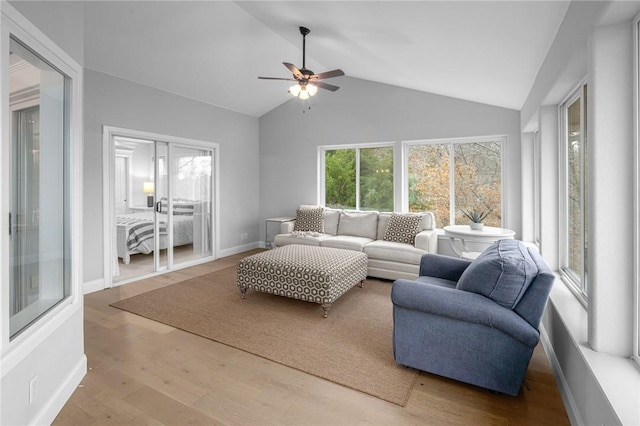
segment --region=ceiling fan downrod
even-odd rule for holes
[[[303,37],[303,56],[302,67],[301,71],[306,69],[305,61],[306,57],[306,36],[311,32],[308,28],[300,26],[299,28],[300,32]]]

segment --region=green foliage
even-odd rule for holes
[[[370,210],[393,211],[393,150],[390,146],[382,148],[360,148],[360,198],[359,209],[364,210]],[[325,202],[327,206],[338,208],[356,208],[356,149],[339,149],[325,152]]]
[[[330,207],[341,208],[355,208],[356,188],[355,184],[356,170],[356,161],[355,150],[348,149],[336,150],[326,151],[325,156],[325,204]]]

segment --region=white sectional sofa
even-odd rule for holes
[[[410,214],[384,213],[373,211],[359,211],[324,208],[322,212],[323,232],[311,231],[296,231],[295,221],[282,223],[280,233],[275,236],[274,242],[276,247],[292,244],[299,244],[362,251],[368,255],[368,276],[393,280],[402,278],[414,279],[418,276],[420,260],[424,253],[437,253],[438,234],[442,231],[437,229],[433,213],[427,212]],[[385,235],[393,214],[396,225],[400,215],[419,215],[422,219],[418,223],[414,238],[408,239],[414,243],[394,241],[392,236]],[[300,210],[311,209],[318,209],[318,206],[302,206],[297,212],[300,219]]]

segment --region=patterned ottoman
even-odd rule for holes
[[[302,245],[288,245],[244,258],[239,264],[237,270],[237,282],[244,300],[248,288],[258,291],[321,304],[326,319],[331,303],[359,282],[360,288],[367,275],[367,257],[365,253],[349,250]]]

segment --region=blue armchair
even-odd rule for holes
[[[539,340],[539,323],[554,281],[554,275],[535,249],[527,248],[522,242],[515,240],[499,240],[488,248],[476,259],[472,261],[434,254],[425,254],[421,260],[419,276],[416,280],[396,280],[393,284],[391,296],[393,304],[393,346],[395,359],[398,364],[418,369],[511,395],[518,394],[534,349]]]

